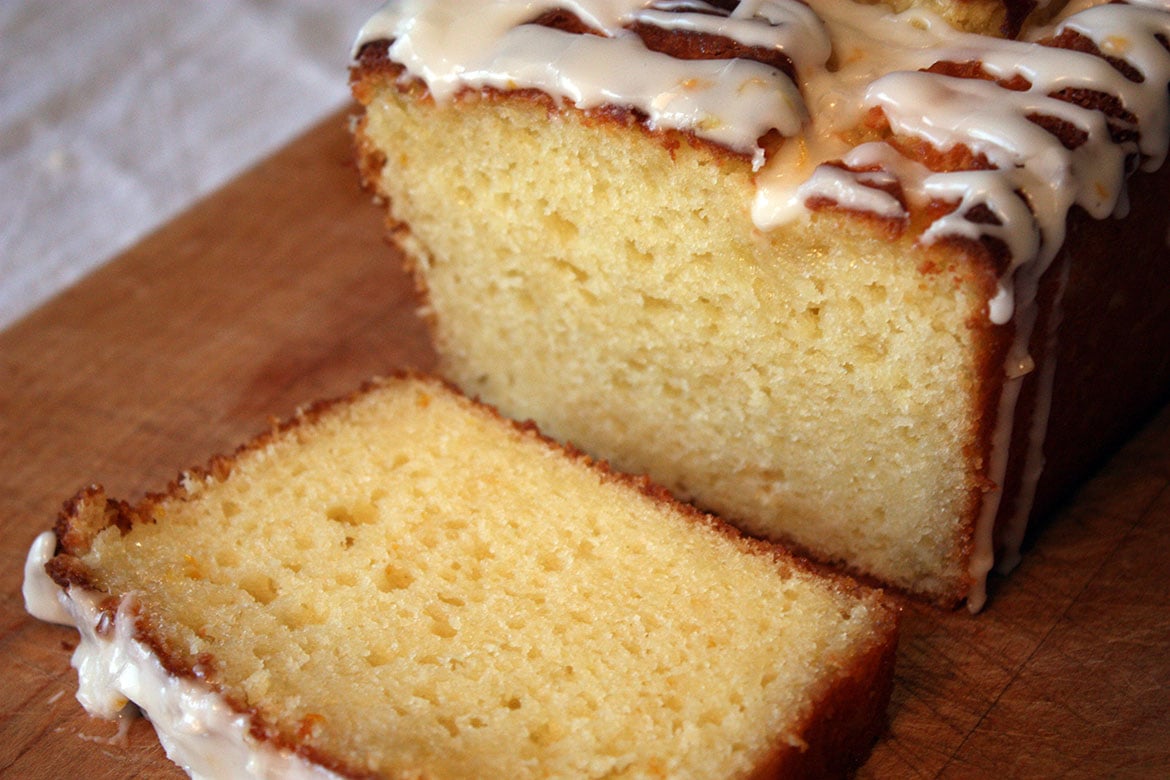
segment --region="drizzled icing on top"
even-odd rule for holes
[[[404,0],[387,4],[362,29],[357,43],[392,39],[389,55],[442,101],[463,88],[536,88],[586,109],[606,105],[630,106],[644,114],[649,127],[682,129],[752,157],[759,174],[752,214],[764,231],[805,216],[811,199],[900,221],[931,200],[958,204],[919,237],[926,244],[947,236],[997,240],[1012,258],[1004,280],[1023,262],[1049,263],[1063,241],[1066,214],[1074,203],[1100,219],[1125,208],[1124,178],[1133,159],[1150,171],[1161,165],[1168,151],[1170,0],[1136,0],[1128,5],[1073,2],[1049,25],[1028,31],[1027,40],[1003,40],[956,31],[934,14],[915,8],[894,15],[887,7],[834,0],[742,0],[732,10],[699,0],[496,0],[469,13],[458,0]],[[632,29],[641,25],[706,34],[780,52],[794,64],[794,76],[750,58],[683,60],[648,48]],[[884,140],[852,145],[842,133],[859,125],[870,111],[879,109],[894,135],[921,139],[940,151],[963,146],[995,170],[934,171],[903,156]],[[596,34],[576,34],[529,22],[550,10],[568,11]],[[1015,309],[1011,286],[1005,283],[989,314],[995,323],[1007,322]],[[925,71],[938,63],[982,63],[978,78]],[[1091,43],[1102,55],[1037,44],[1070,35]],[[771,130],[788,139],[770,159],[760,142]],[[1127,73],[1111,64],[1105,56],[1125,61]],[[1065,138],[1044,128],[1059,125]]]
[[[822,67],[829,54],[829,42],[817,16],[800,3],[745,3],[729,17],[703,2],[630,2],[626,0],[570,0],[566,2],[497,2],[484,4],[471,14],[461,2],[407,0],[387,5],[365,25],[359,36],[359,44],[377,39],[394,39],[390,57],[426,83],[436,99],[446,99],[464,87],[536,88],[586,109],[613,104],[642,110],[651,127],[686,129],[738,152],[752,154],[759,166],[765,158],[756,140],[774,128],[785,136],[797,136],[809,120],[803,99],[791,78],[770,66],[747,59],[683,60],[650,50],[627,28],[635,24],[719,34],[747,45],[771,48],[788,54],[798,69]],[[564,9],[601,35],[575,34],[528,23],[544,11]],[[761,17],[746,11],[760,5]]]

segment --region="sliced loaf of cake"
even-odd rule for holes
[[[305,408],[294,419],[132,507],[88,488],[68,504],[55,530],[33,546],[25,595],[35,615],[77,626],[83,640],[75,653],[83,705],[95,714],[112,718],[130,700],[147,713],[172,758],[195,776],[281,776],[330,772],[349,777],[804,777],[841,774],[862,760],[879,733],[892,684],[897,612],[876,592],[815,572],[771,545],[750,540],[651,486],[566,449],[429,379],[407,376],[377,382],[348,398]]]

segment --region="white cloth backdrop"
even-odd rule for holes
[[[346,69],[352,42],[365,19],[379,6],[378,0],[332,2],[304,0],[0,0],[0,329],[9,324],[342,105],[348,98]]]

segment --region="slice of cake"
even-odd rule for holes
[[[38,540],[29,558],[25,596],[37,616],[77,626],[82,640],[74,655],[84,707],[111,718],[130,700],[146,711],[172,759],[196,776],[284,776],[291,771],[359,777],[804,777],[841,774],[862,760],[879,733],[892,684],[897,613],[878,593],[811,570],[772,546],[750,540],[648,485],[566,449],[429,379],[405,377],[380,382],[344,400],[310,407],[279,428],[132,507],[88,488],[66,506],[55,532]]]
[[[359,36],[351,84],[364,110],[354,127],[364,180],[389,206],[389,222],[416,275],[444,373],[464,391],[628,471],[649,473],[659,484],[754,533],[940,603],[981,606],[992,560],[1014,565],[1029,517],[1049,510],[1164,398],[1170,385],[1170,209],[1170,167],[1163,165],[1170,133],[1170,4],[1162,0],[1126,3],[898,2],[899,8],[834,0],[729,2],[500,2],[469,15],[448,0],[388,4]],[[932,8],[964,16],[965,32],[948,25]]]

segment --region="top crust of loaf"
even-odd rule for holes
[[[490,100],[527,102],[544,108],[551,115],[560,112],[573,112],[589,123],[608,124],[622,129],[638,131],[662,144],[673,155],[683,145],[699,149],[722,164],[749,170],[751,157],[685,130],[648,128],[645,116],[633,108],[609,104],[594,109],[582,110],[564,106],[546,93],[532,89],[500,90],[485,88],[481,90],[464,89],[462,96]],[[847,220],[849,228],[860,228],[891,241],[921,235],[932,222],[956,210],[958,202],[935,199],[920,211],[903,199],[900,187],[895,184],[888,190],[901,200],[913,216],[908,220],[885,218],[872,212],[854,209],[824,198],[811,198],[806,205],[810,211],[839,214]],[[351,73],[351,86],[360,103],[369,104],[380,85],[389,84],[416,100],[433,101],[423,81],[407,77],[404,67],[388,58],[390,42],[382,39],[362,45]],[[1008,269],[1012,259],[1005,243],[985,234],[975,239],[959,235],[946,235],[935,241],[934,248],[944,252],[921,251],[926,257],[943,256],[949,251],[964,255],[968,273],[986,277],[993,289],[995,279]],[[901,139],[899,148],[917,157],[934,171],[978,170],[989,166],[963,146],[942,152],[911,139]],[[374,192],[381,166],[375,149],[361,149],[359,156],[364,186]],[[925,259],[916,266],[924,274],[943,272],[952,267],[948,262]],[[890,129],[879,114],[871,114],[869,132],[888,133]],[[782,142],[778,136],[771,135],[762,140],[770,148]],[[842,163],[829,163],[845,170],[852,170]]]
[[[572,110],[589,120],[642,131],[671,151],[684,144],[698,148],[729,165],[749,167],[752,157],[686,130],[649,128],[646,116],[633,107],[609,104],[586,110],[571,109],[544,92],[529,88],[502,90],[489,87],[476,90],[463,88],[461,95],[475,94],[484,99],[529,101],[542,106],[551,114]],[[819,195],[810,196],[805,205],[810,212],[835,212],[889,240],[921,237],[931,225],[962,207],[962,201],[938,195],[922,205],[909,200],[898,181],[873,186],[896,199],[909,217],[887,217]],[[993,170],[995,166],[984,156],[961,143],[942,150],[919,138],[895,132],[881,109],[870,109],[861,124],[846,133],[855,145],[883,140],[900,153],[935,173]],[[389,57],[390,39],[365,42],[357,52],[349,81],[359,103],[368,104],[378,84],[393,83],[401,91],[426,102],[432,100],[425,83]],[[690,37],[659,30],[642,34],[654,41],[653,49],[681,59],[717,59],[729,56],[765,61],[763,56],[732,42],[698,33]],[[952,247],[967,255],[973,265],[984,265],[996,278],[1008,273],[1015,259],[1007,242],[985,232],[974,238],[954,233],[935,238],[935,246]],[[1084,89],[1066,91],[1063,100],[1100,111],[1111,117],[1114,136],[1128,132],[1122,125],[1132,119],[1111,95]],[[958,78],[993,81],[1010,89],[1026,89],[1028,85],[996,80],[979,61],[953,62],[940,60],[925,71]],[[1070,31],[1036,44],[1103,56],[1114,68],[1132,78],[1134,73],[1123,60],[1106,56],[1084,36]],[[1081,132],[1069,122],[1039,116],[1034,120],[1069,149],[1083,142]],[[564,11],[535,22],[580,34],[591,34]],[[968,221],[998,224],[998,216],[977,206],[963,215]],[[781,136],[773,130],[759,140],[769,158],[785,142]],[[868,169],[830,160],[824,164],[856,175]],[[363,179],[369,185],[377,176],[377,165],[366,157]],[[769,64],[790,73],[793,65],[789,62]],[[919,268],[930,273],[934,264],[925,261]],[[1080,206],[1074,204],[1074,212],[1084,213]]]
[[[434,66],[444,71],[424,78],[444,98],[466,90],[469,83],[526,95],[531,84],[568,98],[590,113],[610,110],[609,103],[629,104],[615,111],[662,128],[679,127],[751,160],[763,183],[752,209],[756,224],[765,231],[794,218],[794,200],[810,210],[836,209],[887,220],[887,228],[931,244],[940,240],[979,243],[1006,275],[1015,264],[1049,263],[1058,249],[1063,224],[1073,206],[1104,217],[1137,163],[1164,156],[1165,140],[1141,136],[1162,123],[1157,91],[1134,85],[1161,78],[1156,48],[1170,49],[1164,25],[1153,8],[1130,7],[1102,16],[1095,7],[1062,19],[1034,42],[994,40],[988,14],[1012,37],[1036,6],[1035,2],[900,0],[888,4],[897,12],[918,8],[942,14],[951,23],[984,36],[931,33],[931,47],[913,36],[914,17],[843,13],[831,5],[788,16],[793,7],[778,4],[757,15],[731,16],[727,25],[694,21],[726,15],[737,3],[631,6],[598,29],[569,10],[553,7],[524,21],[522,7],[509,7],[493,24],[511,24],[517,38],[486,31],[483,43],[502,46],[499,64],[467,63],[467,77],[429,61],[433,47],[451,45],[450,60],[481,56],[454,43],[474,32],[462,27],[451,41],[401,26],[407,14],[419,13],[428,30],[442,26],[425,5],[376,16],[360,35],[353,81],[360,101],[362,77],[385,71],[386,48],[401,34],[407,45],[392,50],[407,63],[411,80]],[[543,62],[553,44],[579,54],[557,61],[560,80],[512,73],[511,57]],[[607,52],[653,75],[646,84],[588,65]],[[705,70],[678,65],[689,60],[714,60],[743,72],[724,81]],[[1043,192],[1057,181],[1076,192],[1075,200],[1053,200]],[[896,24],[870,40],[850,26]],[[755,43],[769,26],[787,32],[769,47]],[[1059,59],[1027,51],[1070,51],[1063,70]],[[1003,173],[989,186],[976,173],[995,169]],[[1130,84],[1101,73],[1102,60]],[[584,44],[595,37],[614,39],[614,44]],[[761,116],[747,108],[767,99]],[[1039,16],[1046,21],[1058,9],[1046,7]],[[878,45],[896,31],[897,43]],[[1004,63],[1028,62],[1017,70]],[[542,26],[559,32],[535,34]]]

